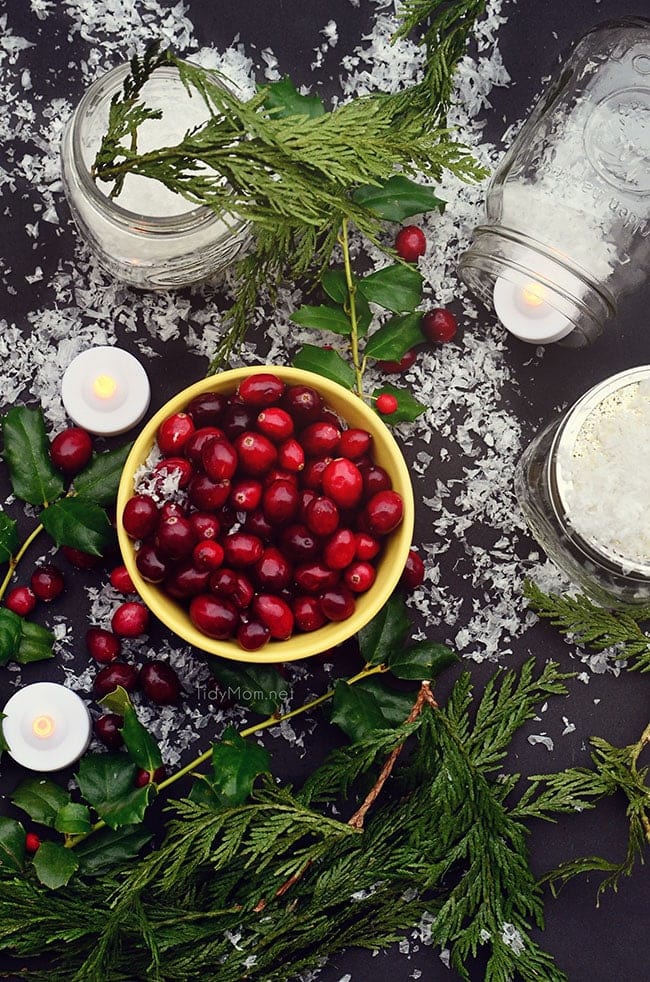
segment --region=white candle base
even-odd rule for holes
[[[3,710],[6,718],[2,720],[2,731],[11,757],[19,764],[31,770],[45,772],[60,770],[75,762],[86,751],[91,735],[91,719],[86,705],[76,693],[59,684],[48,682],[38,682],[20,689],[10,698]]]
[[[540,344],[552,343],[565,337],[573,330],[574,325],[567,317],[543,300],[536,300],[534,290],[530,291],[532,301],[526,302],[526,287],[515,284],[502,277],[498,277],[494,286],[494,305],[497,316],[504,327],[516,337],[529,343]],[[530,284],[534,288],[538,284]]]
[[[65,372],[62,383],[62,400],[68,415],[76,425],[95,435],[114,436],[126,432],[142,420],[148,408],[151,394],[149,380],[143,367],[135,357],[125,350],[110,346],[100,346],[84,351],[73,360]]]

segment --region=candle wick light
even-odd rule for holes
[[[33,721],[32,726],[32,730],[35,736],[41,739],[46,739],[53,735],[56,729],[56,725],[55,721],[50,715],[43,714],[36,717]]]
[[[115,378],[106,374],[101,374],[96,376],[93,382],[93,392],[99,399],[108,400],[114,397],[118,390],[118,384]]]
[[[493,297],[495,311],[500,321],[509,332],[521,340],[535,344],[545,344],[562,339],[572,331],[574,325],[568,317],[550,303],[549,290],[539,281],[532,279],[517,283],[499,276],[495,281]]]
[[[145,370],[135,357],[125,350],[112,346],[100,346],[83,351],[69,364],[62,381],[62,400],[67,413],[75,424],[94,434],[108,436],[115,436],[127,431],[140,422],[147,410],[150,398],[150,386]]]

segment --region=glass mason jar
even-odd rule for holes
[[[219,216],[208,207],[198,207],[159,182],[139,175],[127,174],[120,194],[114,200],[108,196],[112,185],[94,181],[91,171],[100,142],[107,128],[111,99],[121,91],[130,66],[125,62],[98,79],[87,90],[73,114],[64,132],[61,151],[63,184],[75,223],[100,263],[110,274],[138,288],[162,289],[186,286],[204,280],[232,263],[248,239],[245,223],[233,216]],[[173,65],[156,70],[143,89],[143,99],[148,106],[162,110],[162,120],[146,120],[138,130],[138,150],[142,152],[179,142],[190,128],[206,121],[206,107],[197,92],[191,98]]]
[[[626,370],[607,379],[590,389],[568,412],[541,431],[524,452],[515,473],[515,493],[532,532],[549,557],[588,595],[603,604],[638,604],[650,602],[650,514],[648,510],[648,488],[650,484],[650,459],[645,451],[650,441],[650,364]]]
[[[617,297],[643,283],[650,259],[650,19],[631,18],[595,27],[578,42],[505,155],[488,188],[485,223],[476,228],[470,248],[460,257],[459,276],[489,307],[493,305],[498,317],[512,334],[536,344],[563,339],[565,345],[578,348],[598,336],[616,308]]]

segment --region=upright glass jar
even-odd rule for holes
[[[485,223],[476,228],[470,249],[460,258],[459,273],[464,282],[491,307],[508,330],[525,341],[543,343],[563,339],[568,346],[579,347],[595,338],[615,311],[618,296],[637,287],[646,278],[650,254],[650,19],[631,18],[598,26],[580,40],[521,129],[493,177],[487,193]]]
[[[650,438],[650,364],[630,369],[609,378],[589,390],[565,415],[542,430],[525,451],[516,470],[515,490],[529,527],[550,558],[591,597],[604,604],[641,604],[650,601]]]
[[[147,289],[162,289],[186,286],[205,279],[231,264],[247,241],[246,225],[234,216],[219,216],[207,207],[197,207],[181,195],[171,191],[158,181],[132,174],[126,176],[122,190],[115,200],[108,197],[111,185],[94,182],[91,170],[101,140],[107,128],[111,99],[121,91],[129,66],[126,62],[96,80],[88,89],[73,114],[64,133],[61,152],[63,184],[75,223],[102,266],[112,275],[136,287]],[[162,110],[161,120],[147,120],[138,130],[138,150],[144,152],[179,142],[187,131],[206,120],[206,107],[199,95],[189,96],[174,66],[165,66],[156,70],[143,89],[142,98],[148,106]]]

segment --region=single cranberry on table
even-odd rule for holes
[[[423,583],[425,575],[425,566],[423,560],[415,550],[412,548],[409,552],[401,578],[401,583],[409,589],[415,589]]]
[[[445,308],[434,308],[423,315],[421,323],[421,329],[425,338],[435,343],[442,344],[448,343],[455,337],[458,327],[457,319],[452,312]]]
[[[57,598],[64,590],[64,578],[62,573],[54,564],[43,564],[36,567],[31,577],[30,583],[31,589],[38,599],[46,602],[50,602]]]
[[[109,581],[112,587],[120,593],[129,594],[133,594],[137,592],[134,585],[130,574],[125,565],[121,564],[116,567],[110,572]]]
[[[407,262],[412,263],[416,263],[419,257],[423,255],[426,251],[426,237],[422,229],[414,225],[410,225],[402,228],[397,235],[395,241],[395,250],[398,256]]]
[[[138,681],[138,671],[133,665],[123,662],[115,661],[98,672],[93,683],[94,692],[98,697],[102,697],[114,691],[119,685],[128,692],[134,691],[137,687]]]
[[[121,652],[121,640],[113,633],[100,627],[91,627],[86,634],[86,646],[89,653],[98,663],[111,663],[118,659]]]
[[[20,585],[12,588],[8,593],[5,600],[6,607],[16,614],[22,617],[28,616],[36,606],[37,598],[32,589],[28,586]]]
[[[181,692],[181,685],[178,676],[172,667],[164,661],[158,660],[153,660],[144,663],[141,667],[139,673],[139,685],[145,696],[153,702],[159,705],[171,705],[177,703]]]
[[[78,427],[69,427],[56,435],[50,445],[50,457],[53,464],[57,469],[68,475],[73,475],[81,471],[89,462],[92,456],[93,449],[92,438],[86,430]]]
[[[118,749],[122,746],[124,742],[121,730],[124,724],[123,716],[112,713],[107,713],[95,719],[93,726],[94,732],[98,739],[109,749]]]
[[[377,362],[377,366],[386,374],[400,374],[408,370],[417,361],[417,352],[413,350],[409,350],[398,360],[381,360]]]
[[[149,624],[149,611],[141,602],[131,601],[122,604],[117,608],[112,617],[111,624],[114,633],[121,637],[136,637],[146,632]]]
[[[91,569],[95,568],[103,561],[101,556],[94,555],[76,548],[65,545],[61,547],[61,551],[67,561],[74,567],[78,569]]]

